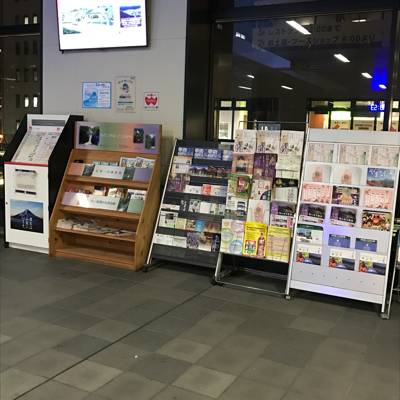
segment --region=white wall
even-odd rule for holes
[[[163,125],[162,162],[164,166],[169,160],[174,138],[182,139],[183,121],[186,30],[187,0],[148,0],[149,12],[148,26],[149,30],[149,47],[114,50],[99,50],[66,52],[62,54],[59,50],[55,0],[43,0],[43,89],[42,98],[44,114],[71,114],[84,115],[86,121],[113,122],[128,122],[158,124]],[[82,109],[82,82],[94,82],[96,81],[111,81],[113,93],[111,109]],[[136,113],[117,113],[115,107],[115,76],[136,76]],[[143,111],[143,92],[159,92],[160,102],[158,111]]]

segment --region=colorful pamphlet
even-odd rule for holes
[[[377,250],[377,240],[372,239],[356,238],[355,249],[366,251],[376,252]]]
[[[213,148],[208,148],[207,151],[206,158],[209,160],[221,160],[222,156],[222,150]]]
[[[186,248],[187,244],[187,239],[186,237],[174,236],[173,235],[172,246],[176,247],[185,248]]]
[[[228,186],[212,185],[211,186],[211,196],[224,197],[226,197],[228,193]]]
[[[300,244],[297,246],[296,262],[317,265],[321,265],[321,261],[322,247],[320,246],[316,246]]]
[[[396,175],[396,169],[376,168],[368,168],[367,173],[367,182],[366,182],[368,186],[380,187],[389,188],[394,188],[394,186]]]
[[[334,205],[331,209],[330,222],[328,222],[332,225],[344,226],[349,227],[354,227],[356,223],[356,209],[351,208],[339,207],[334,207]]]
[[[269,225],[279,227],[288,228],[292,228],[296,209],[296,205],[294,203],[274,201],[272,203],[271,201],[270,218]]]
[[[233,156],[232,164],[232,168],[231,172],[233,173],[246,174],[252,174],[253,172],[254,154],[234,153]]]
[[[187,248],[192,249],[197,249],[199,248],[200,236],[200,232],[187,232]]]
[[[260,177],[256,176],[258,177],[253,177],[252,181],[250,198],[252,199],[259,200],[271,200],[271,194],[273,178],[267,177]]]
[[[304,132],[300,131],[288,131],[282,130],[281,136],[280,149],[280,154],[285,154],[302,155],[303,148]]]
[[[338,186],[334,185],[332,193],[332,204],[347,205],[358,206],[360,198],[360,189],[356,187]]]
[[[194,148],[184,147],[178,147],[178,156],[191,157],[193,157],[194,153]]]
[[[173,159],[173,163],[176,164],[188,164],[186,165],[192,164],[192,157],[174,156]]]
[[[178,174],[179,173],[184,174],[188,174],[189,172],[189,168],[191,168],[191,164],[177,163],[173,163],[172,166],[171,172],[174,173]]]
[[[280,131],[278,130],[276,131],[258,130],[256,135],[257,137],[257,146],[256,153],[272,153],[276,154],[279,152],[280,140]]]
[[[190,183],[190,175],[186,173],[175,173],[171,172],[169,178],[171,180],[176,180],[180,181],[184,183]]]
[[[231,196],[241,197],[245,198],[249,198],[250,194],[250,177],[247,175],[229,174],[228,177],[228,187],[227,194]]]
[[[319,223],[323,224],[325,220],[326,208],[326,206],[314,204],[307,204],[303,203],[300,205],[299,218],[299,222]]]
[[[305,201],[325,203],[330,203],[332,196],[332,186],[323,184],[320,185],[316,184],[303,184],[303,187],[301,200]]]
[[[206,159],[207,157],[207,148],[195,148],[194,151],[194,158],[201,159]]]
[[[387,210],[392,209],[393,205],[393,192],[394,191],[390,190],[372,188],[370,189],[365,189],[364,194],[364,207],[385,209]]]
[[[233,150],[224,149],[222,155],[222,160],[225,161],[232,161],[233,157]]]
[[[266,224],[267,225],[269,224],[270,206],[270,202],[265,200],[255,200],[249,199],[248,204],[247,221],[249,222]]]
[[[178,212],[161,211],[160,213],[159,226],[163,227],[174,228],[175,228],[178,220]]]
[[[350,239],[352,239],[348,236],[331,234],[329,236],[329,240],[328,244],[331,246],[339,247],[344,248],[350,248]]]
[[[203,192],[203,187],[201,186],[189,185],[185,185],[184,192],[184,193],[193,194],[202,194]]]
[[[370,146],[366,145],[342,144],[341,143],[339,150],[339,163],[344,164],[354,164],[365,165],[369,164],[370,154]]]
[[[200,205],[201,201],[197,199],[191,199],[189,202],[189,207],[188,211],[191,212],[200,212]]]
[[[368,253],[360,253],[359,272],[372,273],[370,274],[386,275],[387,258],[386,256]]]
[[[221,241],[221,246],[220,251],[224,253],[235,254],[241,255],[242,253],[244,236],[245,226],[245,222],[236,220],[224,219],[222,220]]]
[[[361,185],[361,172],[362,172],[360,167],[345,165],[334,165],[333,168],[331,181],[338,184],[355,185]]]
[[[186,185],[184,182],[177,180],[173,180],[169,179],[168,181],[166,190],[169,192],[183,193],[186,189]]]
[[[216,252],[216,253],[220,252],[221,244],[221,234],[219,233],[213,233],[213,236],[211,248],[211,252]]]
[[[305,175],[304,180],[308,182],[321,182],[329,183],[330,181],[331,171],[332,167],[329,165],[317,164],[311,163],[307,163],[305,170]]]
[[[107,187],[105,186],[94,186],[93,196],[94,195],[105,196],[107,191]]]
[[[375,211],[367,210],[363,210],[362,223],[362,228],[369,229],[384,231],[390,231],[391,223],[391,213],[387,212]]]
[[[399,147],[379,146],[372,146],[372,154],[371,165],[377,166],[390,167],[397,167],[399,162]]]
[[[202,194],[205,195],[211,195],[211,185],[209,184],[203,184],[202,190]]]
[[[245,224],[245,230],[243,246],[243,255],[259,258],[265,258],[266,245],[267,225],[261,223],[247,222]]]
[[[108,192],[107,196],[111,197],[124,198],[125,196],[126,188],[124,188],[110,187],[108,191]]]
[[[277,156],[276,154],[254,153],[254,163],[252,172],[254,176],[267,177],[275,178],[275,172],[277,160]]]
[[[182,229],[184,230],[186,226],[186,219],[184,218],[178,218],[177,221],[176,228],[178,229]]]
[[[134,167],[136,163],[136,158],[131,158],[121,157],[119,166],[122,167]]]
[[[238,216],[244,216],[247,214],[247,210],[248,200],[246,199],[236,197],[232,196],[228,196],[227,198],[226,205],[226,210],[232,212]]]
[[[200,235],[198,249],[203,251],[207,251],[211,252],[212,245],[213,239],[213,233],[207,232],[201,232]]]
[[[322,244],[323,240],[323,227],[316,226],[312,225],[299,224],[298,223],[297,228],[296,240],[300,242],[307,243],[311,243]]]
[[[347,270],[354,271],[355,265],[355,252],[350,250],[344,250],[336,248],[330,249],[329,266],[330,268],[334,268]]]
[[[235,135],[234,152],[237,153],[254,153],[256,149],[256,131],[254,130],[236,130]]]
[[[200,220],[196,220],[195,227],[195,231],[199,232],[203,232],[205,227],[205,221]]]
[[[196,220],[194,219],[186,219],[186,221],[185,230],[194,231],[195,229]]]
[[[206,165],[195,165],[191,164],[193,165],[188,166],[188,171],[186,172],[190,175],[199,176],[208,176],[209,172],[208,169],[210,168]]]
[[[327,162],[329,163],[333,161],[333,156],[334,144],[332,143],[314,143],[310,142],[308,148],[307,160],[309,161],[320,162]]]
[[[285,262],[289,262],[289,261],[291,230],[290,228],[286,228],[273,226],[269,226],[267,236],[267,243],[266,258],[271,260]]]

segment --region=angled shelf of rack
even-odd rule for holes
[[[104,124],[109,131],[115,130],[123,132],[123,152],[115,151],[119,144],[116,138],[117,146],[110,146],[105,139],[106,144],[102,146],[100,141],[99,149],[94,149],[96,145],[85,146],[79,143],[79,127],[94,123],[83,122],[77,125],[75,132],[75,147],[71,152],[62,182],[58,194],[50,223],[50,256],[61,257],[114,266],[135,270],[141,269],[146,259],[149,249],[160,200],[160,187],[161,161],[160,156],[161,134],[161,125],[95,123],[102,129]],[[116,179],[105,177],[105,173],[95,176],[74,175],[70,173],[76,164],[93,165],[99,161],[119,166],[120,161],[125,158],[143,158],[154,161],[154,165],[150,173],[147,169],[145,178],[139,176],[137,180]],[[101,196],[92,196],[95,186],[100,186],[109,188],[113,187],[122,188],[123,192],[130,189],[147,190],[147,195],[140,205],[139,210],[127,211],[128,207],[122,211],[117,211],[119,206],[100,208],[93,207],[93,199],[108,202],[115,204],[115,197]],[[118,230],[132,231],[136,233],[125,236],[114,236],[88,230],[69,229],[57,226],[59,220],[65,220],[77,216],[104,226]],[[143,140],[137,146],[133,138],[133,134],[137,129],[156,138],[151,152],[147,153]],[[88,195],[82,194],[88,201],[73,204],[65,200],[67,192],[87,191]],[[126,131],[130,131],[130,143],[126,144]],[[142,145],[142,150],[136,149]],[[133,200],[127,200],[128,204]]]

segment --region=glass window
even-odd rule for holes
[[[247,102],[245,101],[236,101],[236,108],[243,108],[247,107]]]
[[[15,74],[15,76],[16,82],[20,82],[20,69],[16,69]]]
[[[33,40],[33,43],[32,54],[36,55],[38,52],[38,42],[35,40]]]
[[[17,15],[15,17],[15,25],[19,25],[20,23],[20,17],[21,16]]]
[[[20,42],[18,41],[16,42],[15,43],[15,53],[16,55],[20,55]]]
[[[15,129],[17,130],[19,128],[20,124],[20,120],[16,120]]]
[[[26,95],[24,97],[24,107],[27,108],[29,107],[29,97],[30,96]]]
[[[225,107],[230,108],[232,107],[232,101],[221,101],[221,108]]]
[[[38,22],[38,16],[37,15],[33,15],[33,24],[37,24]]]
[[[24,24],[29,24],[29,17],[25,15],[24,18]]]
[[[29,70],[30,69],[26,68],[24,70],[24,82],[28,82],[29,80]]]
[[[29,43],[28,41],[24,41],[24,55],[28,55],[29,53]]]
[[[35,67],[33,70],[33,81],[36,82],[38,81],[38,71]]]
[[[36,107],[34,108],[38,107],[38,96],[33,96],[33,107]]]
[[[351,101],[334,101],[333,103],[333,107],[336,108],[350,108],[351,106]]]

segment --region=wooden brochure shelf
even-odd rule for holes
[[[50,256],[54,256],[119,267],[134,270],[141,269],[147,258],[159,206],[160,198],[160,161],[161,125],[158,131],[158,154],[148,154],[99,150],[73,149],[71,153],[59,191],[50,222]],[[129,189],[147,190],[141,214],[119,211],[90,208],[62,204],[64,195],[72,186],[77,190],[88,190],[91,194],[96,185]],[[121,157],[130,158],[140,157],[154,160],[154,166],[152,170],[149,182],[135,181],[86,176],[69,175],[70,166],[77,160],[81,160],[86,164],[91,164],[95,161],[112,162],[120,162]],[[110,236],[104,234],[56,227],[59,220],[68,218],[81,215],[84,220],[93,220],[102,225],[106,225],[113,228],[134,231],[135,235],[125,236]]]

